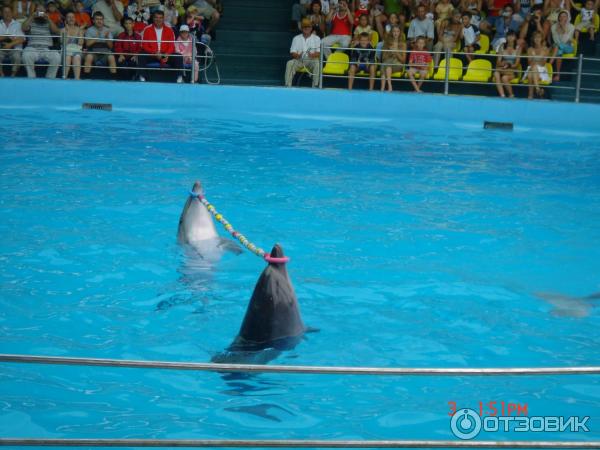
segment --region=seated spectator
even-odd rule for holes
[[[369,15],[369,23],[379,35],[382,40],[384,35],[385,30],[384,27],[387,22],[387,18],[384,12],[384,5],[380,3],[383,0],[371,0],[372,2]]]
[[[61,28],[63,25],[63,17],[54,1],[49,1],[46,6],[48,19],[49,18],[57,27]]]
[[[418,38],[422,37],[424,42],[425,47],[428,51],[432,49],[434,36],[434,25],[432,20],[426,16],[426,7],[423,5],[419,5],[417,9],[417,15],[410,23],[407,36],[408,40],[412,45],[416,45]]]
[[[72,0],[54,0],[56,3],[56,5],[62,16],[66,18],[66,14],[74,9],[73,5]]]
[[[537,32],[544,34],[545,24],[545,20],[542,13],[542,7],[539,5],[535,5],[531,10],[530,15],[526,17],[520,28],[518,46],[525,51],[532,40],[533,34]]]
[[[572,4],[570,0],[546,0],[544,3],[543,14],[546,19],[544,27],[544,38],[547,42],[551,42],[551,27],[558,22],[558,17],[561,11],[565,10],[570,11],[572,8]]]
[[[515,31],[508,31],[506,37],[506,42],[498,55],[496,69],[494,73],[495,85],[501,98],[506,96],[504,90],[508,91],[508,97],[514,97],[511,81],[518,76],[517,70],[518,70],[520,62],[520,49],[517,45],[517,37]]]
[[[437,66],[442,56],[442,52],[452,52],[456,48],[463,37],[463,28],[460,11],[456,10],[453,14],[450,22],[444,22],[442,26],[440,38],[433,48],[434,52],[435,52],[433,57],[435,66]]]
[[[375,81],[376,68],[375,59],[375,50],[371,45],[369,35],[366,33],[361,33],[358,44],[350,53],[350,64],[348,74],[348,87],[350,90],[353,88],[354,80],[356,72],[364,71],[369,73],[369,90],[373,90]]]
[[[373,31],[371,27],[368,22],[368,15],[364,14],[360,16],[358,27],[356,26],[353,33],[353,38],[351,42],[351,47],[357,46],[360,39],[360,36],[364,33],[366,33],[371,41]]]
[[[207,34],[204,25],[204,18],[198,14],[198,9],[194,6],[190,6],[187,11],[183,23],[189,27],[190,33],[196,36],[196,40],[207,46],[210,46],[211,40],[211,36]],[[199,46],[199,54],[204,52],[205,49],[201,46]]]
[[[109,28],[104,23],[104,16],[100,11],[96,11],[93,15],[93,26],[87,29],[85,36],[85,43],[87,52],[85,57],[84,70],[84,74],[90,74],[93,64],[98,63],[103,66],[108,65],[109,69],[112,74],[116,74],[116,60],[112,53],[113,45],[113,35]]]
[[[79,27],[76,22],[74,12],[70,12],[66,14],[65,25],[63,32],[65,34],[66,46],[66,61],[65,78],[68,78],[71,67],[73,68],[74,79],[78,80],[80,79],[82,56],[82,48],[84,41],[83,36],[84,30]]]
[[[14,0],[12,4],[12,9],[13,17],[17,22],[22,23],[34,12],[36,6],[34,2],[30,0]]]
[[[383,46],[381,73],[381,91],[385,90],[387,84],[388,91],[392,91],[392,74],[403,70],[406,59],[406,44],[401,29],[396,25],[392,28],[391,32],[386,35]]]
[[[104,19],[104,26],[106,26],[113,35],[117,35],[124,30],[123,29],[120,24],[123,17],[124,9],[123,3],[119,0],[97,0],[92,9],[92,19],[96,12],[101,12]]]
[[[326,19],[331,25],[331,34],[323,39],[324,49],[324,57],[327,58],[332,51],[330,47],[335,44],[339,44],[342,48],[348,48],[351,42],[353,18],[348,8],[348,4],[346,0],[339,0],[337,8],[331,9]]]
[[[471,17],[470,21],[472,25],[478,28],[481,21],[482,0],[461,0],[459,9],[463,14],[467,12],[470,13]]]
[[[295,31],[300,30],[301,32],[301,20],[309,14],[311,5],[311,0],[299,0],[292,5],[291,21],[292,21],[291,29]]]
[[[198,13],[202,16],[209,20],[209,24],[206,29],[206,33],[210,35],[214,38],[214,31],[220,19],[220,14],[216,8],[216,0],[192,0],[187,4],[192,4],[198,8]]]
[[[142,34],[141,53],[138,57],[138,66],[140,69],[140,81],[146,81],[145,72],[148,64],[153,63],[158,63],[161,68],[168,67],[181,70],[183,67],[183,61],[182,56],[175,53],[175,36],[173,30],[169,27],[164,25],[164,13],[158,9],[152,15],[152,24],[147,26],[144,30]],[[184,79],[180,71],[177,79],[177,83],[182,83]]]
[[[15,77],[21,64],[21,55],[22,45],[26,39],[21,29],[21,24],[13,19],[13,15],[12,8],[8,6],[2,6],[2,20],[0,20],[0,40],[1,44],[0,51],[0,64],[7,57],[12,64],[11,69],[11,76]],[[4,77],[4,66],[0,66],[0,77]]]
[[[582,30],[586,29],[589,35],[590,42],[595,40],[595,32],[597,31],[595,28],[595,20],[598,15],[596,3],[598,2],[593,0],[586,0],[585,4],[582,8],[578,8],[577,4],[574,4],[574,8],[579,10],[579,14],[581,15],[581,21],[576,25],[575,39],[578,40],[579,34]]]
[[[558,22],[552,25],[551,31],[553,43],[553,47],[551,63],[552,63],[556,57],[555,66],[555,73],[553,77],[553,81],[560,81],[560,71],[562,64],[562,56],[565,54],[569,54],[574,52],[573,41],[574,40],[575,28],[570,22],[570,15],[566,10],[562,10],[558,17]]]
[[[352,9],[354,15],[353,19],[353,23],[354,27],[358,26],[361,15],[367,15],[367,19],[370,14],[370,7],[369,0],[352,0],[351,7],[351,11]]]
[[[410,52],[408,76],[416,92],[421,93],[421,87],[429,73],[432,58],[430,53],[426,51],[426,40],[423,36],[417,38],[415,45],[416,47],[415,51]],[[420,77],[418,83],[415,79],[415,74],[418,73]]]
[[[541,82],[549,82],[550,78],[545,64],[549,55],[549,51],[545,44],[543,34],[539,32],[535,32],[533,35],[532,41],[527,53],[528,55],[528,66],[525,72],[523,79],[529,81],[528,98],[532,99],[534,94],[540,98],[544,98],[544,90],[540,85]]]
[[[60,53],[56,50],[51,50],[53,42],[51,34],[60,35],[60,29],[53,22],[49,20],[45,11],[45,7],[41,4],[37,4],[34,11],[30,16],[22,25],[22,30],[28,37],[28,44],[22,54],[22,58],[29,78],[36,78],[35,63],[39,60],[45,60],[48,65],[46,72],[46,78],[55,78],[58,70],[61,58]]]
[[[175,4],[175,0],[166,0],[163,9],[165,16],[165,25],[169,26],[169,27],[173,28],[177,26],[179,14]]]
[[[138,53],[140,52],[141,44],[141,37],[138,33],[134,31],[134,23],[132,18],[125,18],[123,21],[123,26],[125,30],[117,36],[117,41],[115,41],[114,50],[115,53],[117,66],[121,68],[128,68],[137,67],[138,63]]]
[[[311,21],[313,25],[313,30],[320,38],[324,37],[326,30],[326,20],[321,10],[322,8],[320,0],[313,0],[310,6],[310,10],[308,16],[307,16]]]
[[[497,18],[495,24],[495,33],[490,46],[498,53],[506,41],[506,34],[510,29],[516,33],[519,32],[521,24],[513,19],[513,7],[509,4],[504,7],[504,10],[502,16]]]
[[[75,22],[79,27],[84,29],[92,26],[91,17],[85,9],[84,5],[82,1],[77,1],[75,4]]]
[[[507,5],[512,5],[512,0],[487,0],[487,15],[486,19],[481,21],[479,25],[480,30],[486,34],[491,35],[494,27],[496,26],[498,19],[502,18],[504,12]],[[511,15],[514,9],[511,7]]]
[[[197,82],[199,77],[199,64],[197,60],[193,60],[193,44],[192,39],[190,35],[190,31],[188,26],[184,24],[180,27],[179,31],[179,35],[175,44],[175,49],[177,53],[183,56],[183,65],[189,65],[194,64],[194,82]]]
[[[443,35],[443,28],[449,21],[451,17],[454,10],[453,6],[450,2],[450,0],[440,0],[435,7],[435,11],[437,18],[435,21],[435,26],[438,38]]]
[[[325,16],[327,16],[331,10],[337,8],[338,4],[338,0],[321,0],[322,12]]]
[[[319,62],[321,41],[319,37],[313,33],[312,27],[313,25],[309,18],[302,19],[302,33],[294,37],[291,45],[290,52],[292,59],[288,60],[286,65],[285,80],[285,86],[291,87],[295,73],[300,69],[305,68],[307,69],[312,78],[312,86],[317,87],[319,83],[320,73],[320,60]]]
[[[399,16],[395,13],[391,13],[387,19],[387,21],[384,28],[384,32],[381,36],[381,40],[385,39],[385,38],[392,30],[393,26],[398,26],[402,32],[404,29],[404,23],[401,23]]]
[[[134,22],[134,31],[141,34],[148,24],[151,14],[149,8],[144,8],[141,1],[133,0],[129,4],[127,10],[127,17],[132,18]]]
[[[479,30],[476,26],[471,23],[471,14],[468,10],[462,14],[462,20],[463,28],[462,32],[463,40],[463,50],[466,54],[466,58],[469,62],[474,59],[474,55],[471,54],[480,49],[480,34]]]

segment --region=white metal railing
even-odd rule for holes
[[[0,362],[64,365],[100,366],[159,369],[186,370],[216,372],[279,373],[318,374],[369,375],[405,376],[415,375],[452,376],[490,376],[513,375],[529,376],[534,375],[600,375],[600,366],[570,367],[511,368],[400,368],[366,367],[322,366],[309,366],[242,364],[203,363],[156,361],[109,359],[45,356],[33,355],[9,354],[0,354]]]
[[[191,63],[190,68],[155,67],[129,66],[117,66],[117,70],[142,71],[161,71],[190,72],[190,82],[194,84],[196,76],[196,67],[193,61],[199,61],[198,70],[201,72],[207,72],[214,62],[214,54],[211,48],[206,44],[197,40],[195,34],[190,34],[192,50]],[[143,43],[159,42],[175,44],[182,41],[161,40],[163,41],[143,39],[134,41],[115,38],[91,38],[83,36],[68,36],[65,32],[60,35],[29,35],[19,36],[3,35],[3,37],[13,37],[59,39],[61,43],[60,48],[35,49],[45,51],[54,51],[60,54],[61,60],[59,67],[62,68],[62,78],[65,79],[67,75],[67,68],[72,69],[77,66],[73,64],[67,64],[67,40],[72,39],[92,40],[103,42],[121,43],[128,43],[135,42],[141,45]],[[84,61],[85,55],[91,55],[112,56],[117,58],[121,55],[133,57],[146,56],[156,56],[153,54],[140,52],[136,53],[123,53],[115,52],[114,49],[104,50],[82,49],[80,66],[83,70],[85,66]],[[111,65],[95,64],[91,67],[101,69],[110,69]],[[26,49],[4,49],[5,52],[24,52]],[[52,64],[47,63],[39,63],[35,62],[35,67],[47,67]],[[14,66],[12,62],[6,63],[0,59],[0,67],[7,66]],[[198,54],[198,49],[197,45],[203,48],[202,54]],[[183,57],[183,55],[174,53],[167,56],[172,56]],[[43,61],[45,56],[41,56],[38,60]],[[26,66],[21,59],[20,66]]]
[[[445,57],[447,63],[445,67],[440,65],[433,65],[433,75],[441,68],[444,69],[444,80],[434,79],[433,76],[423,79],[424,83],[444,84],[444,94],[448,96],[450,84],[479,85],[495,86],[496,82],[492,79],[497,68],[491,67],[491,74],[492,80],[488,82],[456,80],[451,80],[449,76],[452,66],[448,61],[455,55],[462,56],[470,56],[474,59],[495,59],[501,55],[461,52],[449,50],[443,51],[427,51],[432,55],[439,55],[440,60]],[[556,90],[565,90],[574,91],[575,98],[575,102],[580,102],[580,91],[596,92],[600,92],[600,89],[590,88],[583,88],[581,85],[581,75],[600,77],[600,73],[589,73],[583,72],[583,61],[599,61],[600,59],[584,57],[581,53],[576,57],[567,57],[549,56],[544,59],[549,60],[575,61],[577,65],[576,71],[554,71],[552,75],[574,75],[576,82],[574,87],[568,86],[559,86],[552,84],[546,84],[541,86],[545,88],[547,87]],[[348,74],[338,75],[322,73],[327,61],[324,58],[324,50],[350,52],[355,49],[351,47],[331,46],[326,46],[321,42],[320,62],[319,87],[323,88],[323,78],[337,78],[348,79]],[[404,53],[407,54],[405,66],[405,70],[409,67],[408,62],[408,57],[413,50],[400,50],[370,49],[371,52],[378,53],[389,51]],[[513,71],[517,76],[515,78],[521,79],[526,71],[521,68]],[[367,62],[366,64],[375,64],[382,68],[389,64],[378,62],[373,63]],[[408,78],[394,78],[395,81],[401,81],[408,82]],[[526,61],[530,57],[525,54],[518,56]],[[360,62],[354,61],[349,61],[348,64],[357,64]],[[468,66],[464,66],[461,70],[466,70]],[[506,86],[505,82],[500,85]],[[334,64],[342,64],[340,63],[334,62]],[[514,83],[510,86],[516,86]]]
[[[171,447],[204,448],[504,448],[535,449],[600,449],[600,441],[469,441],[439,440],[325,440],[307,439],[251,440],[239,439],[235,440],[213,439],[97,439],[34,439],[0,438],[0,446],[52,446],[85,447]]]

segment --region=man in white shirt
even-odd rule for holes
[[[15,76],[18,71],[21,64],[21,55],[22,45],[25,39],[20,23],[13,19],[12,9],[8,6],[2,6],[2,20],[0,20],[0,64],[7,56],[12,63],[12,67],[11,76]],[[3,67],[0,67],[0,77],[4,77]]]
[[[290,52],[292,59],[287,62],[285,77],[285,86],[291,87],[295,73],[300,69],[304,68],[308,71],[312,78],[312,86],[315,87],[319,85],[320,67],[320,55],[321,39],[315,34],[313,34],[313,25],[310,19],[306,18],[301,21],[302,33],[294,37],[291,45]]]

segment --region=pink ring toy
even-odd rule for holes
[[[287,263],[290,259],[289,257],[280,257],[282,258],[275,257],[271,257],[269,254],[265,254],[264,257],[265,261],[266,261],[270,263],[283,264]]]

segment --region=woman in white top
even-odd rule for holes
[[[575,28],[570,22],[570,15],[568,11],[564,10],[559,13],[558,20],[551,28],[551,32],[553,44],[553,49],[551,63],[556,59],[556,70],[552,81],[560,81],[560,70],[562,63],[561,55],[573,53],[573,49]]]

